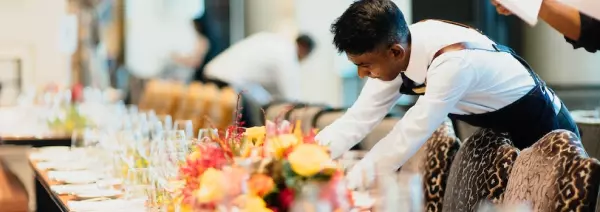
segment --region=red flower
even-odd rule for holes
[[[288,211],[291,207],[294,200],[294,192],[293,190],[289,188],[286,188],[280,192],[278,197],[280,204],[281,202],[281,207],[282,211]]]

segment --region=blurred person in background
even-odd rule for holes
[[[600,20],[595,19],[587,15],[583,14],[576,9],[565,4],[557,0],[543,0],[541,6],[538,16],[559,32],[565,36],[566,41],[573,45],[574,48],[583,48],[592,53],[600,50]],[[504,15],[511,15],[512,13],[495,0],[491,0],[492,4],[496,7],[498,13]]]
[[[187,55],[175,54],[172,57],[175,62],[188,68],[195,70],[193,76],[193,80],[197,81],[206,82],[206,79],[204,75],[204,69],[207,64],[224,50],[222,36],[220,36],[217,24],[209,13],[206,12],[198,18],[193,19],[192,23],[197,34],[197,40],[193,52]]]
[[[209,82],[213,82],[220,87],[228,86],[232,86],[239,89],[251,86],[259,86],[263,88],[271,95],[271,99],[281,99],[291,101],[299,100],[300,96],[301,83],[300,62],[304,60],[311,52],[314,48],[315,44],[312,38],[306,35],[301,35],[294,41],[281,34],[265,32],[261,32],[250,36],[238,42],[226,50],[206,65],[205,72]]]

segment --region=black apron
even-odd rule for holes
[[[498,132],[507,132],[511,138],[513,143],[517,148],[522,149],[529,147],[545,135],[550,132],[557,129],[565,129],[573,132],[579,136],[579,131],[568,110],[565,105],[561,102],[561,108],[558,114],[555,112],[553,91],[546,87],[545,83],[533,71],[526,61],[514,53],[510,48],[500,45],[495,44],[491,45],[486,45],[465,42],[453,44],[443,48],[435,54],[433,60],[440,55],[446,52],[452,51],[469,50],[478,50],[502,53],[509,53],[525,66],[535,82],[535,86],[525,95],[516,101],[496,111],[479,114],[471,114],[465,115],[453,114],[449,114],[449,118],[455,123],[459,120],[474,126],[492,129]],[[424,95],[425,85],[417,85],[402,73],[403,83],[400,88],[400,93],[408,95]]]

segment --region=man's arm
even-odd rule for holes
[[[378,168],[382,168],[386,171],[391,170],[396,170],[418,151],[425,142],[429,139],[431,135],[442,123],[458,102],[464,95],[474,81],[474,75],[473,70],[469,68],[462,58],[448,58],[429,70],[426,94],[419,98],[415,106],[411,107],[400,121],[396,125],[390,133],[376,144],[361,162],[364,165],[376,163]]]
[[[562,34],[568,38],[574,40],[578,40],[580,36],[581,28],[580,14],[578,10],[555,0],[543,0],[539,13],[539,17]]]
[[[340,156],[365,137],[385,116],[400,96],[399,89],[402,79],[399,77],[394,80],[389,82],[385,82],[374,79],[368,79],[359,96],[355,103],[347,111],[344,115],[329,126],[325,128],[317,135],[316,140],[323,144],[329,144],[332,157],[336,158]]]

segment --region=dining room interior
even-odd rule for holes
[[[357,100],[367,80],[347,54],[335,47],[332,25],[355,0],[2,0],[0,5],[0,85],[0,212],[109,211],[333,211],[600,211],[600,54],[574,47],[549,24],[541,20],[533,26],[516,15],[500,15],[494,0],[359,0],[377,2],[390,1],[400,9],[408,25],[432,19],[450,20],[478,29],[496,43],[509,46],[526,61],[569,110],[580,134],[562,130],[552,131],[527,148],[515,148],[509,135],[447,118],[417,151],[396,171],[388,171],[374,163],[374,179],[355,188],[346,188],[346,175],[376,144],[399,126],[405,114],[423,97],[404,95],[397,99],[383,118],[347,152],[336,158],[325,143],[318,141],[318,133],[345,115]]]

